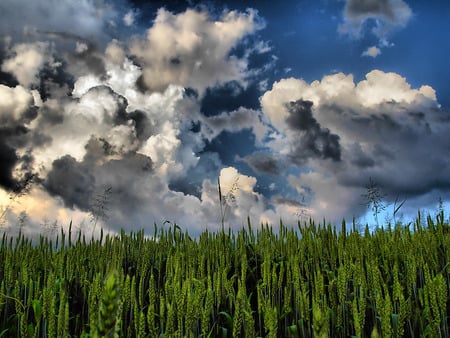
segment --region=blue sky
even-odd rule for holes
[[[4,0],[0,5],[5,18],[0,24],[0,199],[3,226],[12,227],[22,219],[30,232],[38,232],[53,222],[65,226],[71,221],[88,232],[98,223],[109,230],[146,228],[170,220],[195,233],[207,228],[217,230],[223,217],[227,226],[240,228],[249,215],[254,224],[267,222],[277,226],[281,217],[286,224],[296,225],[297,220],[310,217],[339,224],[340,220],[356,218],[361,223],[374,222],[362,198],[371,179],[383,194],[389,218],[395,200],[407,200],[401,210],[407,221],[420,209],[435,210],[441,197],[447,205],[450,188],[450,70],[449,63],[450,3],[443,1],[371,0],[273,1],[94,1]],[[218,198],[218,177],[222,187],[222,210]]]

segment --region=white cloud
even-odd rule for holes
[[[55,62],[51,54],[51,45],[47,42],[36,42],[34,43],[30,43],[18,44],[13,47],[10,52],[11,56],[2,63],[2,70],[5,72],[9,72],[16,77],[20,84],[27,87],[38,84],[38,72],[47,64],[52,68],[60,66],[60,64]]]
[[[370,47],[362,53],[362,56],[368,56],[374,58],[381,54],[381,50],[377,47],[376,46],[372,46]]]
[[[222,215],[226,224],[233,227],[238,228],[246,224],[247,216],[253,221],[253,225],[259,226],[262,221],[266,219],[264,214],[265,210],[265,201],[262,195],[254,191],[257,181],[255,177],[249,176],[242,174],[234,167],[226,167],[221,169],[219,176],[223,207],[221,210],[218,198],[218,188],[217,184],[211,184],[210,180],[205,180],[203,184],[201,199],[203,207],[217,211],[210,216],[211,221],[216,224],[220,223]],[[278,220],[271,217],[271,223],[273,224]]]
[[[135,20],[137,13],[135,10],[130,10],[124,15],[123,20],[124,24],[127,26],[132,26],[135,22]]]
[[[25,88],[19,85],[14,88],[11,88],[4,85],[0,84],[0,121],[2,121],[2,124],[11,119],[17,121],[21,118],[22,114],[25,112],[33,105],[34,101],[33,97],[29,91]]]
[[[152,27],[147,32],[147,36],[145,40],[136,39],[130,46],[131,53],[139,57],[143,67],[143,81],[151,91],[164,91],[170,83],[193,88],[202,93],[208,87],[225,83],[229,81],[239,81],[242,86],[246,86],[247,59],[229,55],[231,51],[243,37],[263,27],[255,10],[249,10],[245,13],[233,11],[224,13],[220,20],[213,21],[209,18],[207,13],[188,9],[184,12],[176,15],[164,9],[160,9]]]
[[[426,85],[421,87],[418,89],[412,89],[404,77],[392,72],[386,73],[379,70],[374,70],[366,75],[366,80],[359,82],[355,88],[355,93],[358,97],[360,102],[365,106],[370,106],[379,104],[383,102],[395,101],[396,102],[402,102],[410,104],[414,102],[429,102],[435,104],[436,98],[435,91],[431,87]]]
[[[107,47],[105,51],[105,55],[108,61],[112,63],[120,66],[121,65],[125,62],[125,56],[126,56],[124,48],[123,48],[118,40],[114,39],[107,45]]]
[[[88,50],[88,47],[86,43],[80,42],[79,43],[77,40],[75,49],[76,53],[82,53]]]
[[[207,117],[201,117],[202,127],[202,134],[210,141],[219,135],[223,131],[235,132],[246,129],[251,129],[255,136],[258,143],[261,143],[262,139],[267,134],[267,126],[260,121],[261,112],[254,110],[241,107],[233,112],[224,112],[218,115]]]
[[[444,135],[449,131],[448,113],[440,110],[434,89],[426,85],[413,89],[405,78],[397,74],[373,70],[367,74],[365,79],[359,82],[354,81],[353,76],[340,73],[326,76],[319,81],[307,82],[299,79],[287,78],[274,83],[272,89],[261,96],[261,105],[264,113],[276,130],[271,140],[266,143],[276,153],[291,157],[293,150],[303,149],[299,143],[298,130],[294,134],[291,129],[292,112],[284,105],[290,101],[305,100],[312,102],[312,117],[320,127],[315,130],[326,130],[339,137],[340,160],[336,161],[312,156],[299,168],[300,173],[289,177],[290,186],[296,188],[298,193],[307,196],[309,213],[316,216],[324,216],[330,220],[361,215],[366,210],[361,207],[362,196],[370,176],[379,183],[390,198],[394,199],[396,193],[405,196],[425,196],[448,184],[448,179],[435,170],[436,166],[448,169],[448,161],[434,157],[435,165],[422,161],[431,147],[441,153],[445,153],[449,143]],[[311,120],[298,119],[311,125]],[[305,114],[302,110],[295,114]],[[291,159],[293,164],[297,163],[295,159]]]

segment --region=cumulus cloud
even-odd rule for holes
[[[277,153],[281,153],[280,149],[285,149],[284,154],[295,166],[299,165],[300,173],[291,176],[288,181],[300,193],[308,197],[310,212],[319,215],[334,215],[335,219],[347,215],[362,215],[361,194],[371,176],[393,200],[397,194],[413,199],[418,196],[432,194],[437,190],[447,191],[450,181],[436,167],[450,169],[448,160],[439,156],[430,159],[429,148],[440,149],[439,153],[445,153],[449,146],[448,138],[444,136],[449,129],[449,112],[440,108],[433,88],[425,85],[418,88],[412,88],[406,79],[397,74],[374,70],[366,75],[366,79],[355,84],[352,76],[341,73],[327,76],[320,81],[307,82],[291,78],[275,82],[273,88],[261,97],[262,108],[268,119],[277,130],[277,138],[266,143]],[[330,162],[320,151],[311,151],[314,140],[322,138],[320,145],[332,140],[334,159]],[[292,133],[292,116],[296,116],[294,125],[303,126],[315,137],[303,139]],[[292,157],[292,145],[296,146],[298,157]],[[296,115],[292,115],[292,105],[294,101]]]
[[[362,56],[368,56],[374,58],[381,54],[381,50],[377,47],[376,46],[372,46],[370,47],[362,53]]]
[[[46,63],[52,69],[62,65],[54,60],[51,54],[51,48],[49,42],[36,42],[34,43],[24,43],[15,45],[9,52],[10,56],[5,60],[4,60],[1,68],[3,72],[8,72],[14,75],[20,84],[27,87],[38,84],[39,82],[39,73]]]
[[[225,10],[220,18],[212,19],[206,11],[188,10],[177,15],[161,9],[144,38],[136,37],[132,42],[109,38],[108,26],[112,31],[117,22],[132,26],[136,12],[119,15],[113,7],[101,2],[71,3],[62,0],[52,7],[48,2],[38,0],[27,6],[21,2],[3,2],[0,6],[12,10],[20,5],[23,16],[19,18],[13,13],[0,23],[4,33],[10,32],[1,66],[3,71],[15,77],[18,83],[15,87],[0,84],[0,182],[2,193],[18,191],[24,181],[33,175],[36,179],[29,194],[18,198],[27,204],[17,203],[8,213],[8,219],[25,211],[36,229],[45,219],[54,217],[63,222],[72,219],[84,223],[95,210],[95,199],[108,189],[108,222],[102,225],[112,230],[130,226],[140,227],[170,219],[192,228],[193,232],[204,227],[217,226],[221,218],[218,206],[217,176],[221,175],[226,188],[227,180],[233,175],[239,178],[238,200],[228,209],[227,224],[240,224],[249,214],[257,221],[266,208],[263,196],[255,192],[256,178],[240,174],[235,167],[220,171],[224,166],[217,152],[205,151],[205,143],[219,136],[222,131],[237,132],[243,129],[251,129],[260,143],[266,132],[265,125],[261,121],[261,112],[243,107],[208,118],[201,113],[201,95],[207,88],[235,83],[237,88],[245,87],[249,74],[248,59],[252,53],[267,53],[271,48],[263,41],[234,54],[244,38],[262,28],[264,24],[254,9],[243,12]],[[7,22],[15,27],[27,18],[26,32],[18,32],[5,27]],[[32,16],[32,11],[46,14],[48,20]],[[45,199],[41,209],[36,208],[40,199]]]
[[[61,1],[54,6],[54,13],[76,13],[64,22],[50,15],[47,23],[37,18],[30,19],[28,33],[45,41],[29,43],[24,36],[11,35],[1,69],[18,79],[14,85],[0,84],[0,173],[1,199],[20,188],[33,174],[36,179],[33,187],[8,214],[9,218],[25,209],[37,228],[40,219],[49,217],[68,222],[72,218],[80,223],[95,211],[96,198],[108,191],[107,207],[108,219],[102,226],[111,229],[145,227],[168,219],[187,227],[193,234],[207,227],[217,229],[223,218],[227,226],[241,226],[249,215],[254,224],[263,223],[277,224],[281,216],[286,223],[295,224],[303,212],[315,217],[339,220],[344,216],[361,215],[364,210],[359,201],[370,176],[389,194],[399,193],[411,198],[425,198],[435,191],[449,191],[450,185],[448,174],[450,164],[446,156],[433,156],[428,149],[432,147],[437,155],[448,153],[449,112],[440,108],[433,88],[425,85],[415,89],[401,75],[374,70],[357,83],[352,75],[337,73],[310,83],[300,79],[290,78],[278,81],[260,97],[260,108],[236,105],[229,109],[226,103],[213,112],[205,108],[205,93],[222,88],[236,88],[240,94],[254,72],[248,69],[251,53],[267,53],[271,48],[266,42],[255,42],[250,48],[245,38],[264,26],[256,11],[224,11],[221,17],[213,19],[206,11],[190,10],[177,14],[161,9],[144,37],[138,35],[131,41],[107,38],[105,27],[113,27],[111,20],[132,25],[135,12],[124,11],[121,15],[101,1],[76,3]],[[222,162],[220,154],[211,145],[223,132],[236,133],[249,129],[255,136],[254,152],[235,159],[236,167]],[[376,16],[388,28],[400,14],[400,1],[386,1],[379,5],[365,3],[355,7],[349,0],[346,15],[358,25]],[[30,9],[51,13],[48,2],[37,0],[24,9],[24,18],[30,17]],[[220,210],[217,181],[218,176],[226,205]],[[89,41],[91,35],[100,36],[100,41]],[[264,188],[273,194],[264,197]],[[10,9],[17,5],[7,2]]]
[[[263,27],[261,20],[255,10],[249,10],[245,13],[234,11],[225,12],[219,20],[210,19],[207,12],[201,12],[189,9],[182,13],[176,15],[164,9],[160,9],[152,27],[148,31],[145,39],[135,39],[130,48],[131,54],[136,55],[143,70],[142,80],[145,87],[152,91],[164,91],[170,83],[195,89],[202,94],[207,87],[223,84],[230,81],[238,81],[245,86],[248,60],[230,54],[232,50],[242,38]]]
[[[0,120],[3,126],[4,125],[12,121],[17,122],[22,118],[23,114],[27,112],[34,103],[34,99],[30,91],[20,85],[13,88],[0,84]]]

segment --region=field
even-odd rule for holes
[[[42,237],[37,244],[21,235],[14,238],[4,235],[0,246],[0,337],[351,337],[449,337],[450,236],[449,225],[441,212],[435,219],[418,217],[410,226],[386,226],[373,232],[342,228],[338,233],[331,225],[304,224],[295,228],[283,226],[276,233],[268,226],[254,228],[250,226],[238,232],[204,232],[197,238],[192,238],[176,225],[155,226],[153,235],[147,238],[142,232],[88,239],[81,233],[63,232],[54,240]]]

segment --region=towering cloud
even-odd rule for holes
[[[315,81],[309,84],[304,81],[290,78],[274,83],[272,90],[265,93],[261,99],[263,110],[278,132],[268,143],[271,148],[288,156],[294,164],[300,165],[300,174],[290,176],[289,181],[299,194],[307,195],[311,212],[333,218],[337,215],[360,215],[363,211],[361,198],[370,177],[376,181],[392,201],[399,194],[412,200],[420,196],[428,196],[429,202],[437,199],[436,192],[448,190],[450,181],[440,170],[450,170],[448,161],[444,157],[429,155],[429,149],[440,149],[438,153],[445,153],[450,144],[445,134],[450,128],[450,112],[440,108],[433,89],[428,86],[412,89],[406,80],[397,74],[374,70],[366,75],[366,79],[355,84],[351,75],[337,74],[326,76],[320,81]],[[301,136],[296,136],[293,130],[298,131]],[[329,157],[334,161],[325,161]]]
[[[305,214],[333,221],[364,214],[361,197],[371,176],[392,199],[397,194],[413,199],[436,200],[434,194],[450,191],[449,168],[448,155],[450,122],[449,112],[439,106],[434,89],[429,86],[413,87],[399,74],[373,70],[360,81],[355,81],[352,74],[336,73],[311,82],[295,78],[280,79],[261,95],[268,80],[260,78],[263,70],[251,68],[253,63],[262,68],[269,46],[257,36],[264,23],[255,10],[237,11],[224,10],[217,16],[200,7],[174,13],[162,8],[148,27],[142,28],[142,20],[134,20],[142,13],[129,9],[125,2],[85,1],[5,1],[0,2],[0,12],[6,13],[0,22],[0,30],[8,35],[1,54],[1,70],[0,99],[0,206],[9,203],[8,194],[16,194],[34,177],[29,193],[18,197],[5,214],[13,222],[22,211],[27,212],[33,228],[46,219],[87,224],[93,213],[99,216],[98,201],[103,201],[108,220],[102,225],[111,230],[139,228],[168,220],[179,223],[194,233],[208,227],[217,229],[222,220],[228,225],[240,227],[249,215],[254,223],[267,222],[277,225],[281,216],[286,223],[294,223]],[[405,26],[411,15],[409,8],[402,0],[372,1],[354,1],[348,0],[342,30],[350,34],[362,34],[367,21],[375,19],[375,33],[381,42],[392,29]],[[129,31],[146,33],[129,38],[123,33]],[[220,179],[223,205],[220,209],[218,179]],[[378,50],[372,49],[366,55],[375,56]]]

